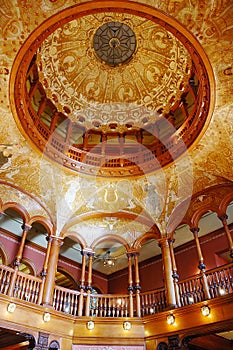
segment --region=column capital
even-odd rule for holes
[[[127,257],[131,257],[138,256],[141,254],[137,251],[135,250],[131,250],[127,252],[126,255]]]
[[[94,251],[90,248],[86,248],[82,250],[81,253],[83,255],[89,257],[94,257]]]
[[[24,231],[28,232],[28,231],[33,227],[27,224],[25,222],[21,227],[23,230]]]
[[[168,241],[169,244],[173,244],[175,241],[175,239],[173,238],[169,238]]]
[[[197,227],[194,227],[190,228],[190,231],[194,234],[199,234],[197,233],[201,230]]]
[[[228,215],[225,213],[222,214],[217,217],[224,223],[226,223],[228,218]]]
[[[62,246],[63,242],[63,238],[56,236],[52,236],[51,234],[50,239],[51,239],[50,242],[52,243],[56,243],[56,245]]]
[[[46,236],[46,240],[49,244],[50,243],[52,242],[52,238],[51,235],[47,235],[49,236]]]
[[[169,239],[166,237],[162,238],[158,240],[158,245],[160,248],[163,247],[168,246],[169,242]]]

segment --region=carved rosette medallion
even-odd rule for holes
[[[123,23],[117,22],[107,22],[98,28],[94,35],[93,39],[93,43],[94,49],[98,57],[103,61],[109,65],[114,66],[128,62],[131,58],[136,48],[136,38],[134,33],[131,28],[127,25]]]

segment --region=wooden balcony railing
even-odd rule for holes
[[[231,262],[230,264],[219,267],[215,269],[210,270],[206,272],[207,279],[211,298],[215,298],[224,295],[224,294],[233,293],[233,265]]]
[[[14,273],[14,269],[11,268],[7,266],[1,265],[0,266],[0,293],[7,295],[8,293],[8,291],[12,277],[13,273]]]
[[[107,317],[128,317],[130,312],[129,307],[129,295],[121,295],[99,294],[93,294],[91,295],[90,304],[90,315],[92,316]]]
[[[144,316],[153,314],[161,312],[165,310],[167,306],[166,299],[166,293],[164,288],[162,288],[157,290],[143,293],[140,294],[141,301],[140,299],[141,309],[141,315]]]
[[[35,304],[39,304],[40,302],[39,297],[41,288],[41,279],[37,277],[25,274],[26,273],[18,272],[17,275],[13,293],[13,297],[23,300],[28,301]]]
[[[76,316],[78,315],[78,309],[80,292],[75,290],[72,290],[58,286],[55,286],[53,298],[53,306],[55,310],[60,311]]]
[[[182,281],[178,282],[179,298],[179,302],[180,306],[183,306],[199,302],[205,299],[204,289],[203,287],[202,276],[200,275],[196,275],[198,276],[191,277]]]
[[[63,312],[75,316],[115,317],[143,317],[162,312],[168,308],[165,288],[161,288],[156,290],[140,293],[139,300],[136,295],[130,294],[113,295],[111,294],[91,294],[88,292],[67,289],[59,286],[55,286],[53,294],[53,306],[56,311]],[[203,301],[207,298],[205,292],[204,283],[207,283],[208,295],[210,299],[220,297],[225,294],[233,293],[233,262],[226,265],[213,269],[207,271],[203,274],[199,274],[179,282],[175,282],[175,288],[177,291],[177,307],[181,307]],[[0,265],[0,293],[6,295],[35,304],[41,304],[45,279],[29,275],[7,266]]]

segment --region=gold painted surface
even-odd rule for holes
[[[141,1],[141,2],[158,8],[175,17],[188,28],[204,47],[213,68],[216,80],[216,104],[212,120],[205,134],[194,148],[168,168],[137,179],[131,179],[122,183],[118,180],[112,180],[112,184],[124,194],[125,203],[133,203],[134,207],[126,209],[133,212],[136,206],[138,212],[146,212],[155,222],[164,234],[166,230],[166,223],[170,214],[174,208],[193,193],[200,191],[209,186],[233,180],[232,170],[233,166],[232,140],[233,130],[232,101],[233,97],[233,75],[225,75],[224,70],[232,66],[233,58],[232,50],[233,24],[233,3],[228,1],[181,1],[166,0],[162,1]],[[101,210],[112,213],[115,209],[124,211],[126,204],[122,207],[121,202],[112,200],[113,192],[108,204],[102,205],[104,201],[105,190],[109,185],[109,181],[105,179],[94,179],[90,176],[86,177],[71,173],[51,163],[28,145],[19,131],[11,114],[8,91],[9,79],[12,64],[20,47],[27,36],[48,17],[66,7],[73,5],[73,1],[24,1],[19,2],[6,0],[1,2],[1,30],[0,77],[1,81],[0,94],[0,153],[3,152],[5,161],[0,166],[0,179],[13,183],[37,197],[49,211],[57,223],[57,235],[72,217],[86,211],[91,212]],[[5,201],[21,200],[21,196],[13,191],[1,192]],[[30,215],[35,215],[35,205],[33,201],[23,201]],[[101,222],[96,219],[96,226]]]
[[[111,123],[117,123],[120,132],[129,130],[124,125],[128,123],[138,128],[146,126],[143,121],[146,117],[152,124],[161,116],[157,111],[163,109],[162,115],[168,113],[173,105],[179,100],[187,85],[190,74],[191,59],[187,51],[181,42],[161,26],[144,18],[124,13],[106,13],[86,16],[68,23],[51,34],[42,44],[37,54],[37,64],[39,68],[39,78],[43,85],[48,98],[52,100],[59,111],[65,114],[73,121],[79,123],[79,116],[86,119],[80,123],[88,129],[93,128],[98,124],[98,130],[111,131],[107,126]],[[136,51],[128,64],[124,63],[116,67],[112,67],[97,58],[93,45],[93,37],[98,28],[104,23],[118,22],[127,24],[135,33],[136,41]],[[66,113],[67,108],[70,112]]]

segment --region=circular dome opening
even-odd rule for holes
[[[141,175],[171,164],[191,146],[202,134],[210,118],[212,100],[209,81],[213,78],[210,66],[205,66],[209,64],[201,47],[190,34],[174,20],[157,11],[139,4],[136,11],[131,2],[125,2],[124,9],[118,4],[110,8],[103,1],[96,1],[96,9],[88,8],[88,3],[61,12],[59,22],[53,17],[36,30],[22,48],[15,63],[12,76],[14,97],[13,108],[21,129],[46,156],[75,171],[103,176],[130,176]],[[19,86],[25,86],[23,93]]]

